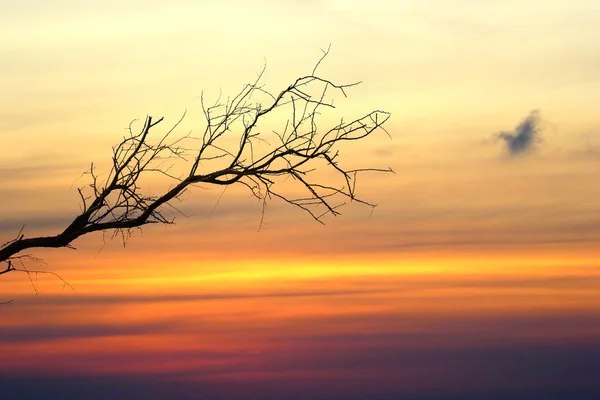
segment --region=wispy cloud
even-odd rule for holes
[[[534,110],[512,131],[505,131],[497,133],[496,135],[498,139],[504,141],[507,150],[511,156],[513,156],[526,153],[532,149],[535,143],[540,141],[539,114],[538,110]]]

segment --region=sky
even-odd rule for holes
[[[44,263],[28,263],[26,267],[59,275],[14,273],[0,275],[0,308],[0,388],[3,398],[178,399],[594,399],[600,397],[600,245],[600,75],[600,3],[590,0],[503,1],[443,0],[300,1],[76,1],[0,1],[0,244],[15,237],[23,225],[26,237],[59,234],[81,210],[76,188],[90,183],[84,172],[92,161],[101,173],[109,168],[111,147],[121,141],[131,120],[165,117],[156,134],[164,132],[187,113],[176,134],[198,133],[205,129],[200,100],[234,95],[266,65],[263,83],[274,93],[311,71],[329,45],[332,49],[317,70],[320,76],[341,83],[362,82],[334,98],[336,108],[318,116],[321,129],[377,109],[392,113],[385,132],[340,147],[341,161],[349,168],[393,168],[395,174],[362,174],[357,181],[358,196],[378,205],[375,209],[350,203],[321,226],[304,213],[276,199],[268,204],[261,227],[261,205],[243,188],[192,188],[179,207],[188,217],[178,216],[174,226],[149,226],[134,232],[124,249],[119,238],[94,234],[78,239],[71,249],[32,250]],[[153,194],[165,189],[165,181],[148,180],[143,188]],[[281,127],[275,118],[267,128]]]

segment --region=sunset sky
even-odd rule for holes
[[[595,0],[455,0],[287,1],[25,0],[0,3],[0,244],[13,239],[24,224],[25,237],[59,234],[81,210],[76,188],[88,184],[90,161],[103,173],[110,167],[111,147],[121,141],[131,120],[165,117],[156,134],[164,133],[187,113],[176,134],[201,133],[204,128],[200,99],[233,96],[265,66],[264,86],[275,94],[312,70],[325,48],[332,47],[317,74],[338,83],[363,82],[334,97],[335,110],[323,110],[318,126],[323,129],[378,109],[392,113],[384,132],[338,147],[347,168],[392,168],[396,174],[365,174],[358,177],[357,194],[378,207],[347,204],[339,217],[325,217],[325,226],[279,200],[269,202],[260,231],[261,205],[243,188],[194,188],[186,194],[174,226],[150,226],[135,232],[124,249],[120,239],[93,233],[72,243],[78,249],[31,250],[45,264],[27,263],[26,268],[58,273],[70,286],[50,274],[9,273],[0,276],[0,304],[0,331],[0,398],[5,399],[491,399],[600,399],[600,3]],[[159,193],[164,182],[148,180],[143,190]],[[275,119],[267,129],[282,127]]]

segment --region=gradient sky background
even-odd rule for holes
[[[341,82],[364,81],[335,102],[339,109],[321,118],[322,127],[336,122],[340,114],[357,117],[377,107],[393,113],[385,133],[343,148],[349,167],[393,167],[396,175],[364,175],[359,181],[359,195],[379,205],[371,215],[368,208],[351,205],[324,227],[283,203],[271,202],[259,234],[260,205],[242,190],[228,190],[212,213],[220,190],[192,190],[182,209],[192,217],[179,219],[176,226],[151,226],[134,235],[126,248],[97,234],[76,241],[77,253],[66,249],[35,251],[48,265],[27,265],[59,273],[74,289],[65,288],[56,278],[37,276],[37,297],[26,275],[13,273],[0,277],[0,301],[14,300],[0,307],[0,388],[2,399],[58,398],[119,399],[133,398],[216,399],[600,399],[600,117],[600,4],[594,0],[496,1],[219,1],[27,1],[0,1],[0,203],[0,243],[13,238],[24,223],[27,236],[59,233],[79,211],[76,180],[93,160],[101,169],[132,119],[165,116],[165,129],[188,110],[182,131],[203,129],[199,95],[235,94],[267,61],[266,85],[275,92],[309,71],[330,42],[332,51],[320,69],[321,76]],[[538,109],[539,133],[528,151],[513,155],[498,133],[518,134],[518,125]]]

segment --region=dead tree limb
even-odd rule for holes
[[[125,245],[132,229],[148,224],[173,224],[173,218],[168,218],[166,211],[191,187],[197,184],[224,186],[243,184],[263,205],[262,222],[267,201],[277,198],[310,214],[317,222],[322,223],[326,215],[338,215],[340,207],[350,200],[372,207],[375,205],[357,197],[355,191],[357,175],[367,172],[394,172],[389,169],[366,168],[360,169],[345,169],[339,162],[340,144],[362,140],[379,130],[386,132],[384,126],[391,115],[386,111],[375,110],[348,122],[343,120],[328,129],[317,129],[318,117],[324,109],[334,108],[332,100],[327,100],[332,92],[347,96],[347,90],[359,83],[338,84],[317,75],[317,68],[329,52],[324,50],[323,57],[319,60],[311,74],[298,78],[286,88],[275,94],[268,92],[261,83],[265,69],[261,70],[254,82],[246,85],[235,97],[207,106],[201,96],[201,105],[207,125],[199,138],[186,135],[177,137],[174,133],[181,120],[165,133],[154,139],[154,132],[163,119],[148,116],[139,132],[130,125],[128,133],[118,145],[113,148],[111,170],[102,180],[93,163],[87,172],[91,181],[89,185],[78,189],[82,212],[60,233],[52,236],[26,237],[22,230],[17,236],[0,247],[0,262],[8,266],[0,274],[16,271],[14,263],[26,249],[71,247],[71,243],[81,236],[98,231],[121,235]],[[172,180],[172,186],[158,195],[144,194],[139,186],[140,178],[155,173]],[[289,116],[280,129],[266,133],[260,130],[268,127],[268,118],[282,110]],[[284,178],[290,178],[304,191],[304,195],[296,196],[280,189]],[[314,170],[333,172],[338,179],[333,182],[321,182]],[[177,175],[171,170],[174,164],[185,165],[184,173]],[[265,101],[257,101],[255,97],[262,97]]]

